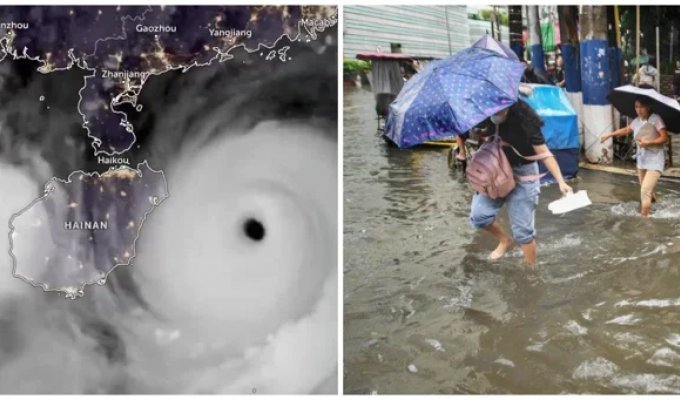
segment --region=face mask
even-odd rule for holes
[[[491,122],[497,125],[501,124],[502,123],[506,120],[507,115],[502,115],[504,114],[498,115],[499,114],[495,114],[490,117]]]

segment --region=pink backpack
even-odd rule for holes
[[[537,155],[526,157],[522,155],[512,146],[501,139],[498,133],[498,126],[496,126],[496,133],[492,139],[481,146],[478,151],[474,154],[470,163],[466,169],[466,173],[468,181],[473,190],[483,194],[492,199],[504,198],[515,188],[516,184],[512,168],[503,150],[503,146],[510,146],[518,156],[531,161],[541,160],[552,156],[552,153],[548,152]],[[539,175],[521,176],[516,177],[521,181],[533,181],[541,178],[544,174]]]

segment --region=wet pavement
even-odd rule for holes
[[[387,146],[377,134],[372,93],[359,88],[344,91],[344,392],[354,393],[680,393],[680,183],[661,182],[657,188],[660,202],[653,207],[651,219],[639,218],[639,186],[635,177],[581,170],[573,189],[586,189],[594,205],[560,216],[553,216],[546,206],[561,195],[555,186],[543,187],[537,214],[538,265],[535,271],[523,267],[521,252],[516,247],[498,263],[486,261],[495,244],[489,233],[473,231],[467,220],[472,193],[457,172],[448,170],[446,149],[401,150]],[[503,211],[499,221],[509,229],[507,215]]]

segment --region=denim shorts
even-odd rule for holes
[[[478,229],[491,225],[495,220],[502,206],[507,203],[508,207],[508,213],[511,225],[513,237],[518,244],[527,244],[535,239],[535,210],[539,200],[540,188],[540,179],[529,182],[521,182],[516,179],[516,187],[505,198],[492,199],[483,194],[475,193],[472,200],[470,222],[473,227]],[[535,162],[513,167],[513,172],[517,176],[535,175],[539,173],[538,164]]]

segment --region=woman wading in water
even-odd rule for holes
[[[511,147],[505,145],[503,149],[513,170],[514,176],[537,176],[536,180],[526,181],[516,180],[516,187],[504,198],[492,199],[481,193],[474,193],[471,208],[470,221],[473,227],[483,229],[493,234],[499,242],[498,247],[490,254],[490,259],[495,260],[501,258],[512,245],[514,240],[521,245],[525,261],[533,265],[536,259],[535,220],[535,209],[539,201],[540,187],[539,170],[537,161],[531,161],[519,156]],[[549,152],[540,128],[544,123],[533,109],[524,101],[520,100],[512,106],[490,117],[492,123],[498,126],[499,136],[524,157],[533,156]],[[560,186],[560,191],[564,194],[572,192],[572,188],[564,182],[558,163],[553,155],[541,160]],[[512,237],[507,234],[495,219],[503,204],[507,204],[512,231]],[[494,132],[496,127],[491,127],[489,131]]]
[[[601,138],[601,143],[612,137],[625,136],[633,133],[638,146],[637,159],[638,176],[641,186],[641,213],[642,217],[648,217],[652,204],[655,200],[654,189],[665,167],[665,151],[663,145],[668,141],[668,135],[664,122],[660,116],[652,112],[649,102],[645,97],[639,96],[635,101],[635,109],[637,116],[628,126],[605,134]]]

